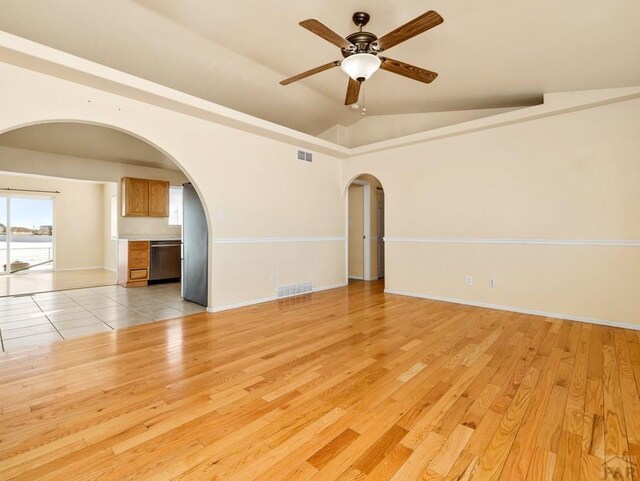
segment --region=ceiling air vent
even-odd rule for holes
[[[298,149],[297,152],[297,159],[300,160],[308,162],[312,162],[312,153],[308,152]]]

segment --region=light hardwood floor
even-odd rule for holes
[[[0,297],[39,293],[63,290],[110,285],[117,283],[117,273],[104,269],[87,269],[85,270],[80,270],[45,272],[40,272],[6,275],[0,275]]]
[[[640,345],[638,332],[384,294],[380,283],[357,283],[344,288],[217,314],[200,314],[57,343],[47,347],[0,355],[0,479],[49,480],[328,480],[582,480],[635,479],[629,472],[640,453]]]

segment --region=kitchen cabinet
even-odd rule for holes
[[[148,284],[150,268],[150,241],[131,241],[122,239],[118,241],[118,284],[124,287],[146,286]]]
[[[169,217],[169,182],[153,180],[149,180],[149,216],[164,217]]]
[[[149,192],[148,180],[126,177],[122,179],[122,196],[123,216],[148,216]]]
[[[122,180],[122,216],[141,216],[168,217],[169,213],[169,182],[164,181],[124,177]]]

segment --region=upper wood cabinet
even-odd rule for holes
[[[148,180],[126,177],[122,179],[122,216],[147,216],[148,214],[149,197],[148,190]]]
[[[145,216],[168,217],[169,213],[169,182],[163,181],[124,177],[122,180],[122,216]]]
[[[149,216],[165,217],[169,217],[169,182],[153,180],[149,180]]]

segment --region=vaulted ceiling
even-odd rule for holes
[[[347,76],[336,68],[285,87],[277,83],[284,78],[340,58],[338,49],[297,25],[303,19],[316,18],[343,36],[356,30],[350,15],[362,9],[372,16],[366,29],[380,36],[432,8],[444,17],[445,23],[390,50],[388,56],[439,72],[439,76],[430,86],[381,71],[365,83],[367,113],[377,115],[516,107],[539,103],[543,93],[640,85],[640,1],[622,0],[612,3],[590,0],[515,0],[401,1],[365,0],[315,0],[311,1],[275,0],[47,0],[0,0],[0,29],[67,52],[285,126],[316,135],[337,124],[349,125],[361,119],[360,114],[343,105]]]

